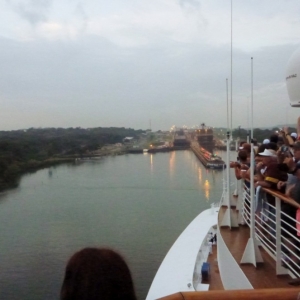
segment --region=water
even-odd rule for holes
[[[190,150],[166,153],[116,156],[93,160],[78,164],[64,165],[49,169],[45,169],[23,177],[18,188],[0,195],[1,242],[0,247],[0,299],[22,299],[27,300],[58,299],[66,262],[73,253],[84,247],[91,246],[107,246],[117,250],[124,256],[132,272],[139,300],[145,298],[155,273],[168,250],[181,232],[199,212],[209,207],[211,203],[219,201],[221,195],[223,171],[206,170]]]

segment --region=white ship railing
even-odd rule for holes
[[[257,189],[254,201],[250,202],[250,190],[244,182],[243,189],[242,214],[244,222],[251,228],[252,226],[255,233],[255,237],[258,242],[258,245],[262,246],[276,262],[276,275],[288,274],[295,278],[300,278],[300,238],[297,234],[296,224],[300,224],[296,219],[296,213],[300,206],[297,202],[283,194],[273,190],[263,188]],[[269,203],[266,198],[266,194],[271,194],[275,199],[275,206]],[[283,205],[285,206],[290,205],[289,209],[291,210],[292,215],[285,213],[282,209]],[[255,212],[254,225],[251,221],[251,207],[252,205]]]

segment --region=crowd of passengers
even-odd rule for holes
[[[261,190],[259,187],[272,189],[288,196],[300,204],[300,137],[295,133],[289,133],[286,128],[264,140],[259,146],[255,140],[253,141],[254,163],[254,183],[257,193]],[[288,242],[288,248],[296,255],[290,255],[293,262],[298,266],[300,262],[298,257],[299,255],[300,233],[300,209],[284,201],[281,201],[281,210],[283,213],[281,216],[281,234],[288,240],[292,240],[293,246],[292,248]],[[238,151],[238,157],[236,162],[231,162],[229,167],[234,168],[236,179],[245,179],[246,185],[250,186],[251,158],[251,144],[245,142],[241,142]],[[275,206],[275,197],[268,193],[264,193],[270,210]],[[275,210],[271,214],[275,215]]]

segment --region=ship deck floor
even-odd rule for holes
[[[261,246],[260,249],[264,262],[262,263],[258,263],[256,267],[251,264],[240,264],[240,262],[250,235],[250,229],[244,225],[240,225],[239,227],[230,229],[229,227],[221,227],[221,234],[229,250],[245,274],[252,285],[255,289],[270,288],[292,288],[294,287],[288,283],[292,278],[288,275],[283,275],[277,276],[275,262]],[[213,246],[213,253],[209,255],[208,262],[210,263],[211,267],[210,290],[216,290],[223,289],[223,286],[220,277],[217,261],[217,246]],[[227,208],[222,207],[220,210],[219,218],[221,218]]]

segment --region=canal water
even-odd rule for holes
[[[0,238],[0,299],[15,299],[32,300],[59,299],[59,293],[67,260],[75,252],[85,247],[95,246],[99,247],[106,246],[119,251],[125,258],[132,272],[137,293],[139,299],[145,299],[155,273],[168,250],[185,227],[203,210],[210,207],[211,203],[219,201],[221,196],[223,171],[206,170],[190,150],[165,153],[115,156],[58,166],[54,168],[41,170],[35,173],[23,176],[18,188],[0,195]]]

